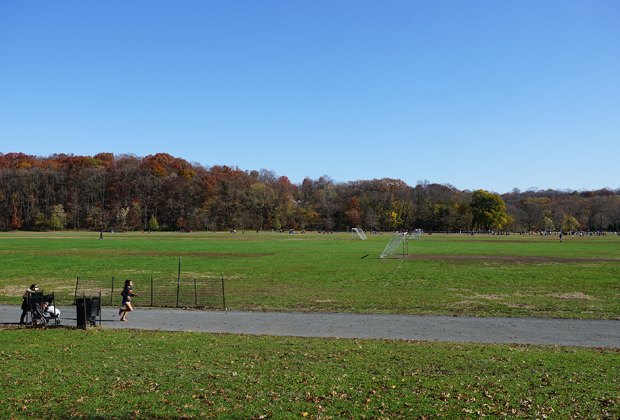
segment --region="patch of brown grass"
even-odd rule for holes
[[[476,294],[473,298],[480,299],[492,300],[496,301],[505,299],[502,296],[494,294]]]
[[[616,262],[620,263],[620,259],[616,258],[597,258],[561,257],[539,256],[512,256],[498,255],[494,256],[478,255],[453,255],[431,254],[409,254],[404,257],[408,259],[419,260],[460,261],[500,262],[519,263],[528,263],[532,264],[541,263],[558,263],[601,262]]]
[[[553,293],[546,295],[548,296],[563,300],[580,300],[591,301],[596,300],[596,298],[592,296],[586,294],[582,292],[574,292],[570,293]]]
[[[157,251],[153,250],[143,251],[117,250],[73,250],[51,251],[43,251],[37,252],[38,255],[55,256],[84,255],[109,256],[153,256],[176,257],[222,257],[245,258],[257,258],[272,255],[274,253],[238,253],[232,252],[228,253],[220,252],[192,251],[193,252],[165,251]]]

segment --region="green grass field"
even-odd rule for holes
[[[367,340],[312,339],[183,333],[95,330],[2,330],[0,409],[1,418],[65,418],[69,417],[108,418],[201,418],[205,417],[242,418],[415,418],[427,417],[472,418],[481,416],[543,418],[620,418],[620,359],[618,351],[526,346],[484,345]]]
[[[114,330],[30,329],[6,326],[0,332],[0,417],[5,418],[77,417],[158,418],[224,417],[233,418],[379,418],[512,416],[534,418],[620,418],[620,358],[617,350],[365,340],[319,339]],[[176,279],[178,258],[182,256],[183,278],[226,278],[228,307],[235,310],[335,311],[427,314],[523,316],[620,319],[620,237],[546,238],[535,236],[487,236],[431,235],[410,243],[407,258],[378,259],[390,236],[377,234],[365,242],[345,234],[317,235],[196,233],[192,234],[109,234],[100,242],[97,232],[25,233],[0,233],[0,302],[19,304],[24,288],[36,281],[47,291],[71,295],[77,278],[134,278],[136,291],[150,279]]]
[[[45,290],[68,295],[74,291],[76,276],[87,279],[132,278],[137,291],[153,277],[155,281],[176,279],[179,255],[182,259],[182,278],[225,278],[227,307],[238,310],[316,311],[498,316],[620,319],[620,237],[566,237],[562,243],[555,237],[520,235],[502,236],[426,235],[419,240],[409,242],[409,255],[405,258],[378,259],[391,235],[369,235],[367,242],[352,238],[349,234],[322,235],[314,233],[299,235],[247,232],[234,235],[227,233],[125,233],[107,234],[104,240],[98,240],[98,233],[83,232],[33,233],[0,233],[0,298],[2,302],[18,304],[24,289],[33,282],[39,283]]]

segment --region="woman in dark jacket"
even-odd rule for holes
[[[32,293],[39,292],[39,288],[37,284],[32,284],[26,291],[23,295],[23,301],[21,306],[22,312],[20,319],[20,324],[24,324],[27,316],[30,311],[30,297]]]
[[[121,293],[122,297],[122,302],[121,306],[119,310],[120,321],[127,322],[126,317],[127,313],[133,311],[133,308],[131,302],[131,298],[138,295],[133,293],[133,284],[131,280],[126,280],[123,290]]]

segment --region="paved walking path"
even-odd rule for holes
[[[397,339],[434,341],[490,343],[508,343],[620,348],[620,320],[592,320],[525,318],[472,317],[426,316],[378,314],[322,313],[258,312],[222,311],[197,311],[191,310],[138,308],[127,316],[128,322],[119,322],[116,308],[103,307],[101,328],[108,328],[186,331],[284,336]],[[0,305],[0,324],[16,324],[21,313],[19,306]],[[60,312],[63,325],[76,326],[76,307],[62,307]]]

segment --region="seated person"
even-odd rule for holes
[[[56,306],[51,305],[47,302],[46,301],[43,305],[43,310],[44,314],[48,315],[53,318],[59,318],[60,314],[60,310],[54,307]]]

